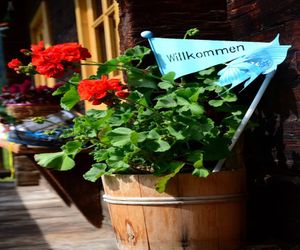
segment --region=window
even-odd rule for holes
[[[118,4],[113,0],[75,0],[75,5],[77,28],[79,43],[88,48],[92,55],[91,61],[102,62],[115,57],[119,55],[119,38],[117,29],[119,20],[118,15]],[[82,74],[83,78],[87,78],[90,75],[96,73],[96,67],[82,66]],[[119,72],[114,72],[111,76],[118,76]]]
[[[45,1],[42,1],[31,21],[30,26],[31,43],[35,44],[42,40],[44,41],[45,47],[47,47],[51,45],[51,41],[49,27],[49,23],[47,13],[47,7]],[[37,86],[45,85],[51,87],[55,85],[55,80],[41,75],[35,75],[34,79],[36,87]]]
[[[79,41],[82,44],[90,50],[92,54],[92,61],[103,62],[119,55],[119,45],[118,47],[119,40],[117,28],[118,22],[118,6],[116,2],[112,0],[75,0],[76,12],[77,26]]]

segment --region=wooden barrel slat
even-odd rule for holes
[[[161,194],[155,191],[154,186],[157,181],[157,177],[145,175],[125,175],[107,176],[103,177],[104,190],[107,197],[112,197],[112,200],[121,200],[123,204],[118,204],[108,203],[110,214],[120,249],[137,249],[141,250],[152,249],[194,249],[217,250],[230,250],[241,249],[245,235],[245,170],[239,170],[237,171],[224,171],[213,174],[206,179],[194,177],[188,174],[181,174],[173,178],[170,182],[165,192]],[[182,203],[176,205],[172,204],[158,205],[126,204],[126,199],[131,200],[148,199],[157,201],[160,197],[164,200],[176,200],[183,196]],[[188,203],[184,203],[185,200],[193,199],[196,197],[208,201],[194,204]],[[209,197],[225,197],[236,197],[234,198],[221,201],[210,201],[209,203]]]

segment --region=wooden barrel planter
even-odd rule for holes
[[[103,182],[105,194],[103,198],[107,202],[119,249],[137,249],[141,250],[152,249],[192,249],[215,250],[227,250],[242,249],[245,237],[245,213],[246,208],[245,195],[245,170],[236,171],[224,171],[212,174],[207,178],[198,178],[188,174],[180,174],[171,180],[165,193],[157,193],[153,188],[158,178],[150,175],[125,175],[103,176]]]

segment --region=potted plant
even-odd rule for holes
[[[54,87],[50,87],[44,86],[34,87],[31,81],[26,78],[23,82],[19,83],[15,83],[3,86],[0,96],[0,100],[1,104],[5,109],[7,114],[17,119],[23,119],[32,117],[37,116],[44,116],[49,114],[58,112],[61,109],[59,104],[61,100],[56,96],[51,95],[60,85],[58,84]]]
[[[104,103],[108,106],[105,110],[93,109],[89,110],[83,115],[75,118],[73,128],[66,130],[63,136],[73,138],[63,146],[61,152],[34,155],[36,160],[41,166],[58,170],[69,170],[75,167],[75,156],[83,150],[89,150],[95,162],[83,177],[91,182],[102,177],[112,222],[120,249],[179,249],[187,247],[193,249],[238,249],[243,245],[244,233],[245,191],[244,170],[235,165],[227,165],[220,173],[211,173],[215,162],[228,156],[231,139],[241,119],[244,109],[238,102],[237,96],[227,88],[216,85],[218,68],[214,67],[174,80],[175,74],[171,72],[165,75],[160,75],[156,64],[151,62],[151,50],[140,45],[127,50],[120,56],[104,63],[85,62],[98,67],[97,74],[81,80],[77,73],[72,76],[53,94],[63,95],[61,101],[64,108],[71,109],[79,100],[85,100],[96,105]],[[61,77],[72,62],[65,60],[73,56],[82,59],[87,59],[87,52],[80,45],[54,45],[46,49],[39,45],[39,50],[34,46],[30,53],[32,64],[23,67],[30,67],[34,73],[43,73],[49,76],[57,75]],[[118,70],[124,72],[124,80],[107,77],[110,73]],[[69,47],[65,54],[61,52],[65,47]],[[38,70],[42,64],[44,71]],[[45,57],[51,52],[51,57]],[[35,60],[41,57],[45,60]]]

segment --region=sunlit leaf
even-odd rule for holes
[[[34,157],[35,161],[37,161],[38,165],[48,168],[52,168],[52,169],[64,171],[72,169],[75,165],[75,161],[64,152],[57,152],[55,153],[51,153],[35,154]]]
[[[98,180],[101,176],[105,174],[107,166],[106,164],[102,163],[94,163],[91,168],[83,175],[84,179],[88,180],[89,181],[94,182]]]
[[[160,192],[161,193],[165,191],[166,187],[167,184],[169,180],[175,176],[182,168],[185,164],[182,162],[170,162],[170,169],[172,169],[172,172],[169,174],[159,178],[159,179],[155,186],[156,191]]]
[[[61,104],[62,108],[66,109],[67,110],[71,110],[80,100],[79,94],[78,93],[76,87],[72,86],[63,96],[61,99]]]
[[[208,170],[205,168],[195,168],[192,173],[192,175],[199,177],[203,177],[205,178],[210,174],[209,170]]]

